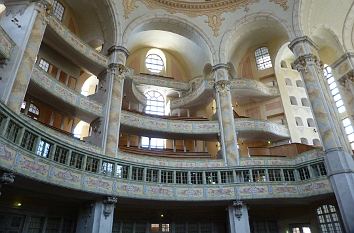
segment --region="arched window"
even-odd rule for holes
[[[301,118],[300,117],[296,117],[295,119],[296,121],[296,125],[299,126],[303,126],[303,123]]]
[[[310,104],[307,98],[302,98],[301,100],[302,106],[309,107],[310,105]]]
[[[305,144],[308,145],[308,140],[305,138],[300,138],[301,142],[301,144]]]
[[[321,205],[317,210],[317,215],[321,230],[321,232],[325,232],[342,233],[341,225],[337,213],[335,206],[331,205]]]
[[[296,86],[299,87],[304,87],[304,85],[302,81],[301,80],[297,80],[296,82]]]
[[[308,127],[315,127],[315,123],[313,119],[312,118],[308,118],[307,121]]]
[[[292,81],[288,78],[287,79],[286,77],[285,82],[287,86],[292,86]]]
[[[297,105],[297,101],[295,96],[290,96],[290,101],[291,105]]]
[[[53,6],[53,15],[60,21],[64,20],[63,19],[64,14],[65,10],[64,6],[58,1],[54,1]]]
[[[148,53],[146,57],[145,62],[146,67],[150,72],[155,73],[161,73],[165,68],[165,63],[163,58],[164,58],[163,54],[161,50],[153,49],[151,49]]]
[[[163,96],[160,92],[156,91],[152,90],[154,91],[149,91],[145,93],[145,95],[147,98],[147,102],[146,106],[145,111],[147,114],[160,115],[165,115],[165,100]]]
[[[266,47],[262,47],[255,50],[255,54],[257,69],[260,70],[264,70],[272,67],[272,64],[268,48]]]

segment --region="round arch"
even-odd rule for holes
[[[271,13],[254,13],[256,14],[251,14],[235,22],[234,27],[230,30],[224,33],[221,40],[218,53],[218,61],[221,63],[227,63],[231,58],[236,47],[240,44],[240,40],[242,36],[249,33],[253,30],[256,30],[261,28],[270,27],[274,28],[275,26],[279,30],[289,39],[295,37],[294,33],[291,29],[290,25],[280,19]]]

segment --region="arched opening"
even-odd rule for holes
[[[303,126],[303,122],[301,118],[299,117],[295,117],[296,125],[299,126]]]
[[[81,140],[86,137],[89,136],[90,124],[87,123],[83,121],[80,121],[76,126],[74,129],[73,133],[75,138],[77,138]]]
[[[308,144],[308,139],[304,138],[300,138],[301,144],[309,145]]]
[[[315,124],[314,119],[310,118],[309,119],[308,117],[307,122],[308,127],[315,127]]]
[[[304,87],[304,85],[302,81],[303,80],[297,80],[296,82],[296,86],[299,87]]]
[[[152,90],[145,93],[147,100],[147,101],[145,109],[145,113],[155,115],[165,115],[165,99],[163,95],[159,92],[155,90]]]
[[[81,89],[81,94],[85,96],[88,96],[96,93],[97,89],[97,86],[99,82],[98,78],[95,76],[91,76],[85,81]]]
[[[301,102],[302,106],[309,107],[310,107],[310,103],[308,99],[306,98],[301,98]]]
[[[289,78],[285,78],[285,82],[287,86],[292,86],[292,82]]]
[[[295,96],[290,96],[290,101],[291,105],[298,105],[297,100]]]

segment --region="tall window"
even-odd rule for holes
[[[341,227],[338,216],[336,210],[336,208],[332,205],[321,205],[317,210],[317,215],[322,233],[330,232],[333,233],[340,233],[342,232]]]
[[[58,1],[54,1],[53,8],[53,15],[60,21],[62,21],[64,14],[65,9],[63,5]]]
[[[336,105],[338,112],[342,114],[346,112],[346,109],[338,88],[334,77],[333,76],[332,70],[330,66],[326,65],[325,64],[324,72],[324,76],[326,77],[328,85]],[[346,133],[352,149],[354,150],[354,131],[351,120],[348,118],[342,119],[342,123]]]
[[[145,111],[146,113],[156,115],[165,115],[165,101],[163,96],[160,92],[154,91],[149,91],[145,93],[145,95],[147,98],[147,103]]]
[[[263,47],[256,49],[255,54],[257,69],[260,70],[264,70],[272,67],[272,64],[268,48],[266,47]]]

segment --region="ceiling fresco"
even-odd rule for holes
[[[247,13],[250,6],[253,4],[263,1],[267,1],[272,2],[281,6],[284,10],[288,10],[288,0],[123,0],[123,5],[125,13],[125,18],[128,18],[130,13],[134,11],[137,7],[136,2],[139,1],[144,3],[148,8],[153,9],[161,9],[165,10],[171,14],[180,13],[184,14],[190,17],[205,16],[208,18],[205,21],[212,30],[213,30],[214,36],[218,36],[220,28],[222,23],[225,19],[221,14],[228,12],[232,12],[243,8]]]

